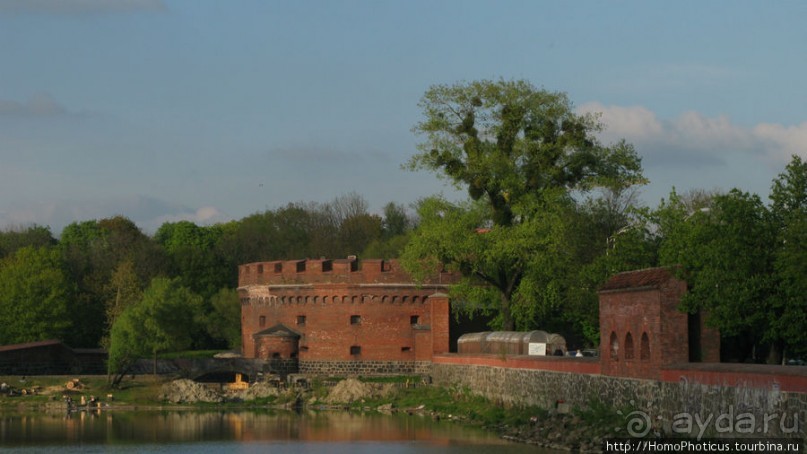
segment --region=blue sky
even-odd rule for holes
[[[419,139],[410,131],[421,117],[417,103],[429,85],[481,79],[525,79],[542,88],[567,92],[579,111],[599,111],[608,127],[602,138],[606,143],[623,137],[636,146],[651,184],[642,189],[642,201],[652,207],[675,186],[678,190],[739,188],[767,197],[771,182],[795,153],[807,159],[807,51],[807,2],[687,1],[440,1],[0,0],[0,228],[48,224],[57,235],[67,223],[124,214],[150,233],[164,222],[185,219],[204,224],[226,221],[298,201],[326,201],[353,190],[366,198],[374,212],[390,201],[406,204],[435,193],[458,194],[431,173],[401,171]]]

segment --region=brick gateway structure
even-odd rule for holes
[[[455,281],[455,276],[449,273],[438,273],[424,282],[416,284],[394,260],[358,260],[350,258],[342,260],[327,259],[259,262],[241,265],[239,269],[239,289],[242,305],[242,352],[244,357],[282,361],[297,359],[300,372],[339,375],[356,374],[428,373],[433,354],[449,352],[449,300],[445,292],[447,285]]]
[[[613,276],[599,291],[600,347],[602,374],[607,375],[651,379],[660,379],[663,368],[695,362],[719,363],[720,359],[720,337],[719,332],[706,326],[703,314],[688,314],[678,309],[680,300],[687,290],[687,283],[675,277],[673,270],[666,268],[653,268],[620,273]]]

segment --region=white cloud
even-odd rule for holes
[[[0,0],[0,12],[23,13],[68,14],[109,13],[121,13],[142,11],[149,12],[158,12],[167,10],[163,0]]]
[[[690,148],[706,148],[718,150],[728,148],[748,149],[754,146],[754,136],[748,131],[731,123],[728,117],[722,115],[715,118],[709,118],[697,112],[691,111],[682,114],[672,121],[672,125],[668,130],[670,134],[674,134],[682,144],[686,144]]]
[[[619,137],[632,137],[636,139],[647,138],[651,138],[660,135],[663,129],[661,124],[653,112],[641,106],[631,106],[627,107],[617,106],[605,106],[597,102],[590,102],[579,107],[580,112],[597,113],[602,115],[601,120],[606,124],[607,128],[605,133]]]
[[[694,111],[685,112],[670,120],[660,120],[654,112],[642,106],[606,106],[594,101],[581,106],[578,110],[587,113],[599,112],[607,129],[600,135],[605,142],[612,142],[621,138],[635,144],[640,154],[652,161],[663,162],[666,166],[674,160],[678,166],[724,165],[740,154],[759,157],[773,167],[781,167],[783,162],[787,162],[792,154],[807,155],[807,122],[793,126],[763,123],[750,128],[735,124],[726,116],[709,117]]]
[[[789,162],[792,155],[797,155],[807,159],[807,121],[798,125],[790,126],[786,126],[775,124],[762,123],[753,128],[754,135],[760,139],[766,142],[770,156],[780,162]]]

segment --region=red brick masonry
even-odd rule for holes
[[[239,267],[239,288],[242,304],[242,343],[244,357],[271,358],[299,357],[300,361],[430,361],[434,352],[448,352],[449,306],[447,295],[442,293],[455,278],[450,273],[437,273],[425,282],[417,283],[401,269],[396,261],[372,260],[331,260],[321,259],[251,263]],[[288,334],[289,341],[296,344],[290,350],[289,343],[275,339],[265,340],[266,336],[277,336],[277,332],[266,332],[273,327]]]

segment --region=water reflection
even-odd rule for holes
[[[436,422],[427,417],[400,415],[361,414],[337,412],[308,412],[300,414],[278,411],[128,411],[82,412],[66,417],[62,414],[0,415],[0,446],[9,447],[68,445],[153,445],[202,442],[230,442],[233,446],[266,442],[291,442],[338,443],[385,442],[393,444],[400,442],[419,442],[436,447],[462,444],[507,445],[492,434],[446,422]]]

